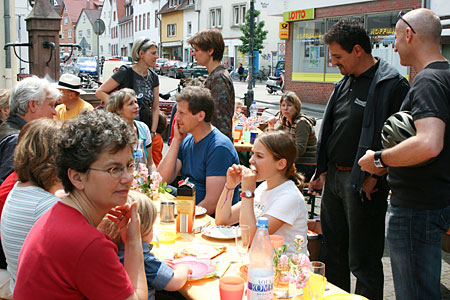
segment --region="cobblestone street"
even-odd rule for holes
[[[385,247],[383,257],[382,259],[385,279],[384,284],[384,300],[395,300],[395,294],[390,261],[388,245],[387,244],[387,240],[385,240]],[[450,300],[450,254],[442,250],[442,262],[441,285],[441,295],[443,300]],[[320,198],[316,198],[316,206],[314,211],[318,214],[320,211]],[[352,276],[352,291],[354,291],[355,287],[356,280],[354,276]],[[386,229],[389,215],[389,208],[386,217]],[[311,208],[311,204],[307,204],[307,211],[309,212]]]

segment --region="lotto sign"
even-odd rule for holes
[[[289,39],[289,23],[287,22],[280,22],[279,31],[279,38],[282,39]]]
[[[309,20],[314,19],[314,9],[312,8],[308,9],[305,9],[293,11],[285,12],[283,14],[283,21],[287,22],[296,21]]]

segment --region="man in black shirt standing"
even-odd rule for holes
[[[390,215],[388,226],[388,239],[395,291],[397,300],[425,299],[429,300],[440,299],[441,255],[442,234],[450,228],[450,174],[448,170],[450,163],[450,129],[445,125],[450,123],[450,64],[440,53],[440,40],[442,28],[439,17],[429,9],[416,9],[404,15],[400,12],[395,31],[396,41],[394,50],[399,53],[401,65],[413,67],[418,73],[400,110],[411,111],[417,132],[415,136],[411,137],[391,148],[375,152],[369,149],[359,162],[362,169],[371,173],[377,173],[388,167],[389,183],[392,190]]]
[[[385,217],[387,205],[388,188],[384,169],[372,175],[362,171],[358,165],[358,160],[369,149],[381,149],[380,133],[384,122],[389,116],[398,111],[409,88],[407,80],[394,68],[381,59],[372,56],[370,39],[363,26],[355,20],[342,20],[337,23],[325,34],[324,39],[329,48],[333,65],[337,66],[344,76],[337,84],[325,111],[317,151],[317,169],[310,183],[311,190],[324,188],[321,207],[321,219],[324,243],[321,250],[321,259],[325,262],[327,280],[345,290],[350,292],[350,271],[356,278],[356,293],[364,296],[372,300],[383,299],[383,286],[384,282],[383,269],[381,260],[384,248]]]

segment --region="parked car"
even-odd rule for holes
[[[188,64],[184,62],[180,62],[176,61],[172,67],[168,70],[167,76],[170,77],[178,79],[179,78],[184,78],[185,76],[184,70],[188,67]]]
[[[162,76],[163,75],[167,75],[169,69],[174,66],[175,62],[180,62],[182,61],[174,60],[168,60],[167,62],[160,67],[161,71],[160,70]]]
[[[282,74],[280,73],[285,70],[285,61],[283,60],[279,60],[276,65],[274,72],[274,76],[277,77],[278,77]]]
[[[156,64],[154,69],[156,73],[161,75],[161,66],[168,62],[168,59],[164,58],[159,58],[156,60]]]
[[[207,68],[204,66],[197,65],[192,68],[192,72],[191,77],[195,78],[198,77],[208,77],[209,74]]]
[[[78,71],[77,75],[86,74],[87,74],[95,78],[98,78],[97,65],[97,61],[95,57],[78,57],[76,60],[75,67]]]

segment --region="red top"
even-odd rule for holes
[[[9,175],[0,186],[0,217],[1,219],[1,214],[7,197],[17,181],[18,181],[18,177],[16,172],[15,171]]]
[[[157,133],[152,141],[152,157],[154,162],[157,167],[162,159],[163,141],[163,139],[161,135]]]
[[[26,239],[19,257],[19,263],[13,298],[18,300],[24,299],[125,299],[133,293],[134,289],[126,272],[117,255],[117,247],[106,234],[101,232],[89,224],[84,216],[79,211],[59,201],[36,222]]]

